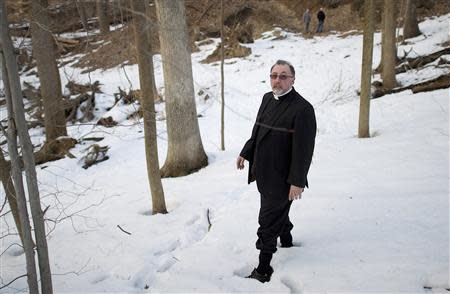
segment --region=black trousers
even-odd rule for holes
[[[259,226],[257,233],[258,239],[256,242],[256,248],[265,253],[275,253],[277,250],[277,238],[279,237],[290,236],[290,231],[292,230],[293,226],[289,218],[289,212],[292,202],[288,198],[287,192],[283,197],[274,197],[274,195],[269,196],[261,194],[261,205],[258,218]]]

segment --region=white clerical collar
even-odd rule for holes
[[[274,92],[273,95],[276,100],[279,100],[279,97],[281,97],[289,93],[293,88],[291,86],[291,88],[282,94],[280,95],[276,95]]]

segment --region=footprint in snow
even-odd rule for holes
[[[153,283],[155,276],[154,272],[155,264],[151,262],[149,262],[143,267],[138,271],[132,275],[131,283],[133,287],[142,291],[142,289],[148,289],[148,285],[150,285]]]
[[[240,277],[245,278],[250,274],[253,269],[253,267],[249,265],[245,265],[240,268],[233,271],[233,274]]]
[[[187,221],[186,220],[185,226],[190,226],[197,222],[198,221],[200,217],[199,215],[196,215],[192,217]]]
[[[154,253],[155,256],[160,256],[164,254],[166,254],[172,252],[180,246],[180,241],[177,239],[169,244],[166,248],[159,250]]]
[[[302,293],[303,291],[303,286],[299,281],[298,283],[298,279],[294,279],[290,277],[286,276],[282,276],[284,277],[281,277],[280,282],[286,286],[288,288],[289,288],[291,294],[298,293]]]
[[[162,259],[159,263],[157,271],[158,272],[160,273],[165,272],[171,268],[176,262],[176,260],[174,257],[170,256]]]
[[[95,277],[91,280],[91,284],[97,284],[101,282],[106,280],[106,279],[110,278],[110,276],[112,275],[104,273],[106,274],[100,274]]]

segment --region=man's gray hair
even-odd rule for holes
[[[273,64],[270,70],[271,73],[273,68],[276,65],[288,65],[290,69],[292,75],[295,77],[295,70],[293,66],[290,62],[283,60],[277,60],[274,65]]]

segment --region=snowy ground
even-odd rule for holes
[[[213,51],[215,45],[205,45],[192,57],[201,135],[210,162],[209,166],[189,176],[162,180],[169,214],[153,216],[146,172],[142,123],[124,119],[136,106],[114,108],[105,114],[105,109],[112,105],[117,87],[131,88],[122,68],[82,75],[68,64],[61,70],[64,85],[69,77],[81,82],[100,80],[104,93],[98,103],[97,117],[114,116],[122,125],[111,130],[86,124],[68,127],[71,137],[101,136],[106,138],[99,144],[110,146],[110,159],[85,170],[80,160],[88,143],[78,145],[71,151],[77,158],[59,160],[37,168],[43,202],[51,207],[46,214],[50,218],[65,219],[57,224],[49,223],[49,245],[55,292],[271,292],[288,293],[347,292],[410,293],[445,292],[449,285],[449,89],[416,94],[407,91],[371,100],[371,139],[360,139],[356,137],[359,103],[356,92],[359,87],[362,39],[361,35],[342,38],[334,35],[309,39],[282,31],[285,40],[273,40],[273,31],[251,44],[252,55],[246,58],[227,60],[225,68],[226,82],[226,152],[220,152],[220,80],[218,64],[198,63]],[[259,198],[255,185],[246,185],[246,172],[235,170],[235,158],[249,135],[263,93],[270,90],[268,75],[270,67],[278,58],[293,62],[297,71],[295,88],[315,106],[318,125],[316,148],[310,173],[310,189],[305,192],[303,199],[294,203],[290,214],[295,227],[292,234],[298,247],[278,250],[273,260],[274,274],[269,284],[243,278],[257,265],[256,235]],[[439,50],[442,43],[448,40],[449,15],[424,21],[419,27],[427,36],[412,39],[409,45],[400,46],[399,55],[411,48],[419,55]],[[0,261],[2,283],[6,283],[25,272],[24,257],[18,246],[11,245],[19,240],[14,235],[1,239],[2,254]],[[417,79],[427,79],[450,72],[448,68],[404,73],[397,78],[405,85]],[[160,164],[164,162],[167,147],[165,121],[158,121]],[[0,293],[26,292],[26,279],[21,278]],[[137,65],[124,67],[134,89],[139,88]],[[156,78],[159,90],[163,90],[161,59],[155,55]],[[380,33],[375,34],[374,67],[380,62]],[[42,130],[31,131],[33,143],[43,142]],[[164,117],[163,104],[158,104],[158,117]],[[122,233],[118,225],[132,234]],[[3,220],[2,233],[8,228]],[[212,225],[208,232],[208,216]]]

